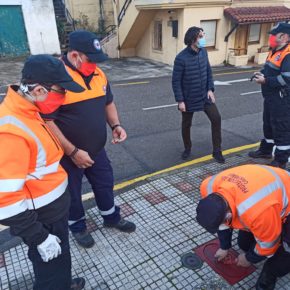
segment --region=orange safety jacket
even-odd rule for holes
[[[87,89],[80,93],[76,93],[69,91],[66,92],[65,99],[63,105],[71,104],[82,101],[95,98],[102,97],[106,94],[107,84],[108,82],[106,77],[102,70],[98,67],[96,67],[96,69],[94,73],[94,77],[91,80],[90,84],[90,88],[89,90]],[[66,69],[73,80],[84,88],[86,88],[86,86],[85,82],[83,78],[79,73],[79,72],[72,69],[69,66],[65,65]]]
[[[272,68],[276,70],[280,70],[281,66],[282,63],[285,57],[289,54],[290,54],[290,44],[289,44],[282,50],[274,51],[270,51],[267,57],[266,62],[265,64],[270,66]]]
[[[0,220],[12,217],[27,210],[37,209],[46,206],[62,196],[67,186],[67,175],[63,168],[60,166],[59,161],[63,155],[63,151],[57,139],[55,138],[39,115],[39,111],[37,107],[23,98],[10,87],[6,96],[3,102],[0,106],[0,166]],[[4,144],[8,144],[10,150],[3,148]],[[13,153],[7,157],[8,151]],[[12,155],[15,151],[15,156]],[[16,154],[18,159],[15,158]]]
[[[245,165],[226,170],[203,181],[200,188],[201,194],[203,198],[214,192],[220,194],[228,203],[232,213],[232,220],[229,227],[236,229],[240,229],[250,231],[254,236],[256,240],[255,253],[261,256],[272,256],[279,247],[281,240],[282,224],[290,211],[290,207],[289,203],[290,197],[290,177],[287,171],[277,168],[260,165]]]

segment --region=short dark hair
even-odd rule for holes
[[[190,46],[195,42],[196,42],[197,39],[200,32],[204,30],[203,29],[199,27],[193,26],[194,27],[190,27],[185,34],[184,39],[184,44],[188,46]]]

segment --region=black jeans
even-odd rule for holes
[[[39,253],[36,246],[29,248],[28,252],[28,256],[33,265],[34,272],[35,276],[34,290],[67,290],[71,289],[71,259],[69,246],[68,229],[68,215],[59,220],[51,224],[45,224],[45,226],[51,235],[52,234],[58,236],[61,241],[60,245],[61,245],[62,252],[60,256],[47,262],[43,262]]]
[[[209,119],[211,123],[212,138],[213,152],[221,151],[221,144],[222,140],[221,135],[221,117],[216,105],[214,104],[206,104],[204,110],[205,113]],[[192,120],[194,112],[182,112],[182,136],[184,144],[184,148],[187,150],[191,150],[192,145],[191,140],[191,132]]]

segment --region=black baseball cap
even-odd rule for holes
[[[91,62],[95,63],[102,62],[108,59],[108,56],[102,50],[101,45],[95,34],[88,31],[82,30],[76,30],[78,31],[71,32],[69,35],[69,48],[83,53],[88,57]]]
[[[33,55],[29,57],[25,62],[22,71],[22,79],[31,83],[58,85],[64,89],[70,91],[78,93],[84,91],[84,88],[75,82],[73,80],[66,70],[64,65],[62,61],[50,55],[44,54],[37,55]]]
[[[217,194],[213,193],[212,193],[200,201],[196,209],[197,216],[196,217],[198,223],[209,232],[213,234],[217,232],[219,227],[223,222],[225,218],[227,211],[227,205],[223,198]]]
[[[283,33],[288,34],[290,35],[290,24],[286,23],[281,23],[283,22],[279,23],[275,26],[272,29],[269,33],[270,34],[275,35],[279,33]]]

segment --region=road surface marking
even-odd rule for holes
[[[219,80],[214,81],[214,84],[217,85],[226,85],[226,86],[230,85],[234,83],[247,82],[251,80],[248,78],[243,78],[245,79],[241,79],[226,81],[217,81]]]
[[[114,186],[114,190],[117,190],[122,189],[128,186],[147,179],[151,177],[166,173],[183,168],[201,163],[206,161],[213,160],[213,158],[211,154],[190,161],[173,166],[156,172],[142,176],[117,184]],[[228,149],[223,151],[223,155],[227,155],[240,152],[244,150],[251,149],[257,147],[260,143],[261,142],[257,143],[251,144],[241,146],[239,147]],[[82,195],[82,200],[86,200],[94,198],[94,196],[93,192],[89,192],[89,193]]]
[[[140,82],[131,82],[125,83],[115,84],[113,85],[114,87],[121,86],[137,85],[145,84],[149,84],[151,82],[147,81],[144,81]]]
[[[246,95],[254,94],[261,93],[260,89],[259,91],[255,91],[243,93],[240,94],[241,96]]]
[[[234,74],[239,74],[246,73],[255,72],[258,70],[248,70],[244,71],[232,72],[219,73],[215,74],[212,75],[217,76],[225,75]]]
[[[170,107],[177,106],[177,103],[174,104],[164,105],[152,107],[144,108],[141,109],[144,110],[144,111],[157,109]]]

